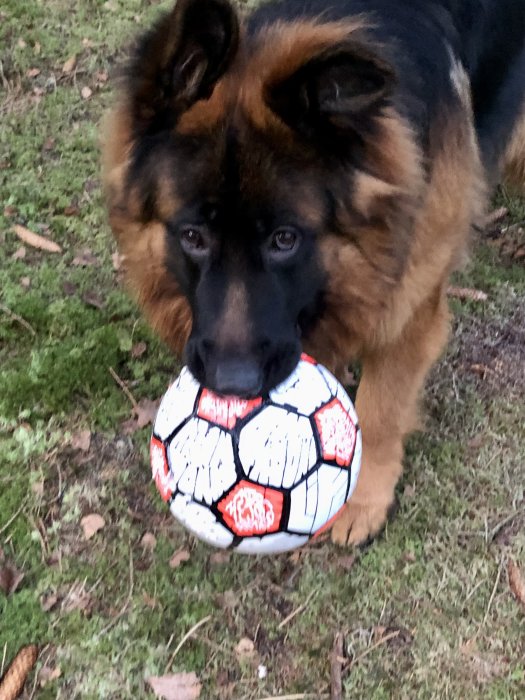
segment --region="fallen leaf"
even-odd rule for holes
[[[170,674],[162,676],[153,676],[146,678],[146,682],[150,685],[156,697],[165,700],[196,700],[200,697],[201,685],[195,673],[182,673]]]
[[[345,555],[347,556],[342,556],[337,559],[337,565],[346,571],[350,571],[353,567],[356,561],[356,555]]]
[[[147,349],[147,345],[144,341],[140,341],[133,346],[131,350],[131,356],[135,359],[137,359],[141,357],[145,353]]]
[[[20,240],[32,247],[52,253],[58,253],[62,252],[61,247],[53,241],[38,234],[37,234],[23,226],[15,224],[13,230]]]
[[[14,216],[18,213],[18,209],[14,206],[10,205],[6,205],[4,208],[3,213],[4,217],[9,218],[13,217]]]
[[[253,659],[256,654],[255,646],[253,641],[248,638],[242,638],[238,643],[235,648],[235,653],[239,661],[244,661]]]
[[[485,301],[488,299],[488,295],[484,292],[480,290],[468,288],[464,288],[451,286],[452,287],[448,287],[447,294],[451,297],[460,299],[464,299],[474,301]]]
[[[25,276],[20,278],[20,284],[23,288],[28,289],[31,285],[31,280],[29,277]]]
[[[101,261],[89,249],[85,249],[73,259],[71,264],[76,267],[80,267],[99,266]]]
[[[64,281],[63,285],[62,286],[64,293],[68,296],[73,296],[76,294],[78,287],[73,283],[69,281]]]
[[[79,206],[74,204],[70,204],[64,208],[63,213],[64,215],[69,217],[74,216],[79,216],[80,214],[80,210]]]
[[[143,600],[146,606],[150,608],[150,609],[154,609],[157,607],[158,603],[157,599],[151,596],[145,592],[143,592]]]
[[[180,549],[172,555],[169,561],[170,568],[175,569],[179,567],[182,563],[188,561],[190,558],[190,552],[185,549]]]
[[[100,310],[104,308],[105,303],[100,294],[92,290],[88,290],[82,295],[82,299],[87,305],[95,308]]]
[[[39,670],[38,675],[38,680],[40,687],[44,687],[48,684],[57,679],[61,677],[61,668],[58,666],[52,668],[46,665]]]
[[[64,613],[69,613],[77,610],[87,614],[91,611],[93,602],[91,595],[85,590],[85,582],[75,582],[61,604],[61,611]]]
[[[404,489],[403,494],[404,497],[410,500],[411,499],[415,497],[416,491],[415,486],[411,484],[407,484]]]
[[[211,565],[218,566],[223,565],[229,562],[231,557],[231,552],[227,551],[219,551],[214,553],[210,556],[209,560]]]
[[[102,516],[96,513],[92,513],[83,517],[81,520],[81,524],[84,534],[85,539],[88,540],[92,538],[95,534],[105,526],[105,522]]]
[[[522,576],[520,569],[514,561],[509,558],[507,565],[507,570],[510,589],[516,599],[525,611],[525,582]]]
[[[141,399],[133,409],[133,416],[122,424],[122,429],[125,435],[130,435],[139,430],[154,422],[160,402],[160,400]]]
[[[141,544],[144,549],[151,552],[155,549],[157,541],[155,535],[150,532],[146,532],[141,539]]]
[[[87,100],[92,96],[93,92],[91,88],[87,86],[83,86],[81,90],[81,97],[85,100]]]
[[[51,151],[54,147],[56,142],[54,137],[48,137],[41,148],[45,151]]]
[[[50,594],[41,598],[41,607],[44,612],[48,612],[54,608],[57,604],[59,599],[57,594]]]
[[[26,77],[31,78],[37,77],[41,73],[40,69],[36,68],[37,67],[32,67],[26,71]]]
[[[0,590],[4,592],[7,596],[15,593],[24,577],[24,574],[13,565],[5,562],[0,565]]]
[[[100,85],[105,84],[108,80],[109,77],[107,72],[105,71],[99,71],[95,73],[95,79],[97,84]]]
[[[33,50],[34,55],[40,55],[41,51],[41,46],[40,42],[36,41],[34,45]]]
[[[72,72],[75,68],[76,67],[77,59],[76,55],[73,55],[65,61],[62,67],[62,72],[66,74],[68,74]]]
[[[85,452],[89,451],[91,443],[91,431],[87,430],[82,430],[73,434],[71,441],[71,447]]]
[[[135,409],[137,420],[137,424],[140,429],[150,424],[152,424],[155,419],[158,409],[160,401],[159,400],[141,399],[138,404],[137,408]]]
[[[34,494],[38,497],[43,497],[44,491],[44,479],[40,479],[32,484],[31,486],[31,490],[33,494]]]
[[[23,38],[19,38],[17,42],[17,47],[21,49],[22,49],[26,48],[27,44],[25,40]]]

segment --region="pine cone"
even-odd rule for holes
[[[15,700],[22,691],[28,675],[36,663],[38,656],[38,648],[35,644],[21,648],[0,682],[0,700]]]

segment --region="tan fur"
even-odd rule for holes
[[[248,311],[247,290],[244,284],[239,280],[234,279],[230,284],[225,297],[223,307],[223,314],[218,318],[217,322],[216,339],[219,346],[225,349],[229,349],[249,347],[249,343],[251,330],[247,312]]]
[[[505,181],[509,184],[525,194],[525,109],[522,116],[514,130],[503,158],[502,169]]]

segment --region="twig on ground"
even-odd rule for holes
[[[525,509],[520,509],[506,517],[494,526],[490,532],[489,536],[489,540],[492,542],[495,538],[506,525],[512,521],[518,516],[525,513]]]
[[[304,603],[299,606],[293,611],[283,620],[282,620],[278,626],[278,629],[282,629],[285,625],[289,623],[292,619],[305,610],[308,605],[313,597],[319,591],[316,589],[309,594]]]
[[[494,586],[489,600],[483,621],[480,626],[480,628],[484,626],[489,616],[493,601],[495,597],[496,593],[501,577],[503,569],[504,562],[504,558],[502,556],[501,558]]]
[[[185,643],[198,629],[209,621],[213,616],[209,615],[204,618],[198,622],[185,634],[180,641],[172,654],[165,669],[165,673],[167,673],[171,667],[176,656],[182,647]]]
[[[118,375],[112,367],[109,367],[109,372],[115,381],[129,400],[135,410],[138,410],[138,403],[133,395],[128,388],[124,382]]]
[[[349,670],[356,665],[377,648],[381,646],[392,639],[400,635],[400,630],[396,630],[384,636],[371,646],[359,655],[353,659],[349,661],[344,670]]]
[[[26,505],[27,501],[27,499],[26,499],[14,514],[0,529],[0,535],[2,535],[10,526],[13,523],[23,510]]]
[[[331,679],[331,692],[330,696],[331,700],[342,700],[342,672],[344,661],[344,635],[339,631],[335,636],[331,658],[331,671],[330,675]]]
[[[0,303],[0,309],[11,319],[18,322],[21,325],[33,335],[35,336],[37,335],[36,330],[32,327],[30,323],[7,307],[4,304]]]

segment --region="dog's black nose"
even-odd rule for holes
[[[263,373],[256,360],[248,358],[228,358],[218,362],[216,366],[212,382],[212,388],[218,393],[226,395],[234,395],[244,397],[253,397],[260,393],[263,385]]]

